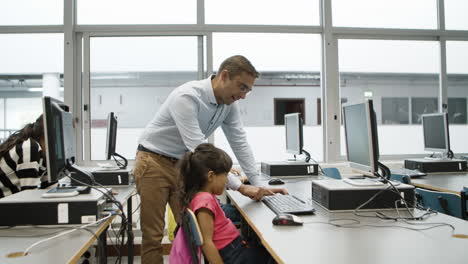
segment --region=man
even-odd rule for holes
[[[141,197],[140,219],[142,231],[142,263],[163,263],[161,241],[163,236],[165,209],[167,202],[170,206],[178,223],[179,221],[180,181],[175,162],[188,151],[192,151],[220,126],[223,130],[229,143],[246,175],[250,177],[257,175],[254,157],[242,126],[237,100],[244,99],[251,90],[258,73],[249,61],[245,57],[237,55],[226,59],[221,65],[216,76],[212,76],[205,80],[188,82],[175,89],[168,97],[152,121],[148,124],[140,138],[134,171],[137,189]],[[271,195],[275,192],[287,192],[283,189],[269,189],[242,184],[237,177],[230,175],[226,186],[258,201],[263,195]]]

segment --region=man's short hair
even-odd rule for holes
[[[256,70],[255,68],[248,59],[241,55],[236,55],[230,57],[223,61],[219,68],[218,73],[219,74],[225,69],[229,71],[231,79],[236,76],[240,75],[243,71],[250,75],[256,78],[258,78],[259,74]]]

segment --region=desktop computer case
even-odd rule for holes
[[[301,176],[314,175],[318,175],[318,164],[314,163],[302,162],[288,162],[261,162],[261,172],[268,175],[273,176]]]
[[[331,211],[342,211],[353,210],[355,209],[370,199],[375,194],[383,189],[389,188],[386,185],[382,186],[354,186],[340,180],[331,179],[329,180],[312,180],[312,199],[323,207]],[[398,201],[395,206],[395,201],[400,200],[400,196],[390,190],[387,190],[382,192],[373,199],[373,201],[362,207],[363,210],[378,209],[395,209],[396,205],[399,208],[403,208],[406,206]],[[414,207],[415,196],[414,193],[414,186],[400,183],[399,185],[395,186],[403,197],[404,197],[410,207]]]
[[[107,205],[105,196],[99,191],[92,189],[89,194],[81,194],[77,196],[58,198],[42,198],[41,195],[48,190],[25,190],[0,199],[0,211],[3,212],[0,218],[0,226],[42,225],[82,224],[93,222],[103,217],[103,212]],[[100,189],[104,191],[110,191],[103,188]]]
[[[129,185],[132,183],[131,178],[132,180],[132,175],[130,171],[131,170],[121,169],[119,170],[98,170],[90,171],[93,175],[95,182],[101,185],[107,186],[112,185]],[[74,178],[82,182],[91,183],[87,176],[79,173],[72,172],[71,176],[72,180],[71,181],[71,185],[76,186],[83,185],[73,180]]]
[[[418,170],[425,173],[442,172],[465,172],[467,169],[467,161],[454,159],[450,160],[443,160],[413,159],[403,161],[405,168]]]

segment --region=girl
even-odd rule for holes
[[[7,196],[25,189],[36,188],[41,182],[41,176],[44,176],[46,168],[44,148],[45,144],[44,133],[43,117],[41,114],[34,123],[27,124],[24,128],[14,133],[4,142],[0,146],[0,198]],[[46,182],[43,182],[44,186],[46,186]]]
[[[196,215],[204,241],[202,248],[203,253],[210,263],[267,263],[271,258],[263,247],[257,247],[249,246],[243,240],[235,226],[225,215],[215,195],[221,195],[224,191],[227,180],[227,175],[232,166],[232,159],[222,150],[217,148],[210,144],[201,144],[192,152],[188,152],[183,158],[180,163],[180,170],[184,183],[183,204],[191,209]]]

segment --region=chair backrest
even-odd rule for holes
[[[196,217],[194,213],[191,209],[187,208],[183,211],[182,218],[183,223],[189,224],[189,228],[186,229],[190,230],[190,231],[196,245],[197,246],[202,246],[203,244],[203,237]]]
[[[424,207],[443,213],[460,218],[464,218],[464,214],[462,212],[463,204],[460,195],[450,193],[434,191],[424,189],[416,188],[415,193],[418,203]],[[466,208],[465,213],[466,215]],[[465,202],[466,206],[466,200]]]
[[[407,184],[411,184],[411,181],[409,176],[408,175],[396,174],[391,174],[390,180],[394,180]]]
[[[203,237],[199,227],[198,222],[195,215],[191,209],[187,208],[182,212],[182,229],[184,233],[187,242],[191,251],[193,263],[200,263],[201,257],[200,248],[203,244]]]
[[[468,220],[468,187],[464,187],[462,191],[461,191],[462,209],[462,218],[466,220]]]
[[[338,169],[334,167],[329,167],[331,168],[324,168],[322,169],[325,176],[336,179],[342,179],[340,171]]]
[[[201,232],[195,215],[190,209],[186,208],[181,214],[181,222],[175,238],[173,242],[171,251],[169,257],[169,262],[172,264],[188,264],[190,263],[197,264],[201,263],[201,247],[203,244],[203,237]]]

